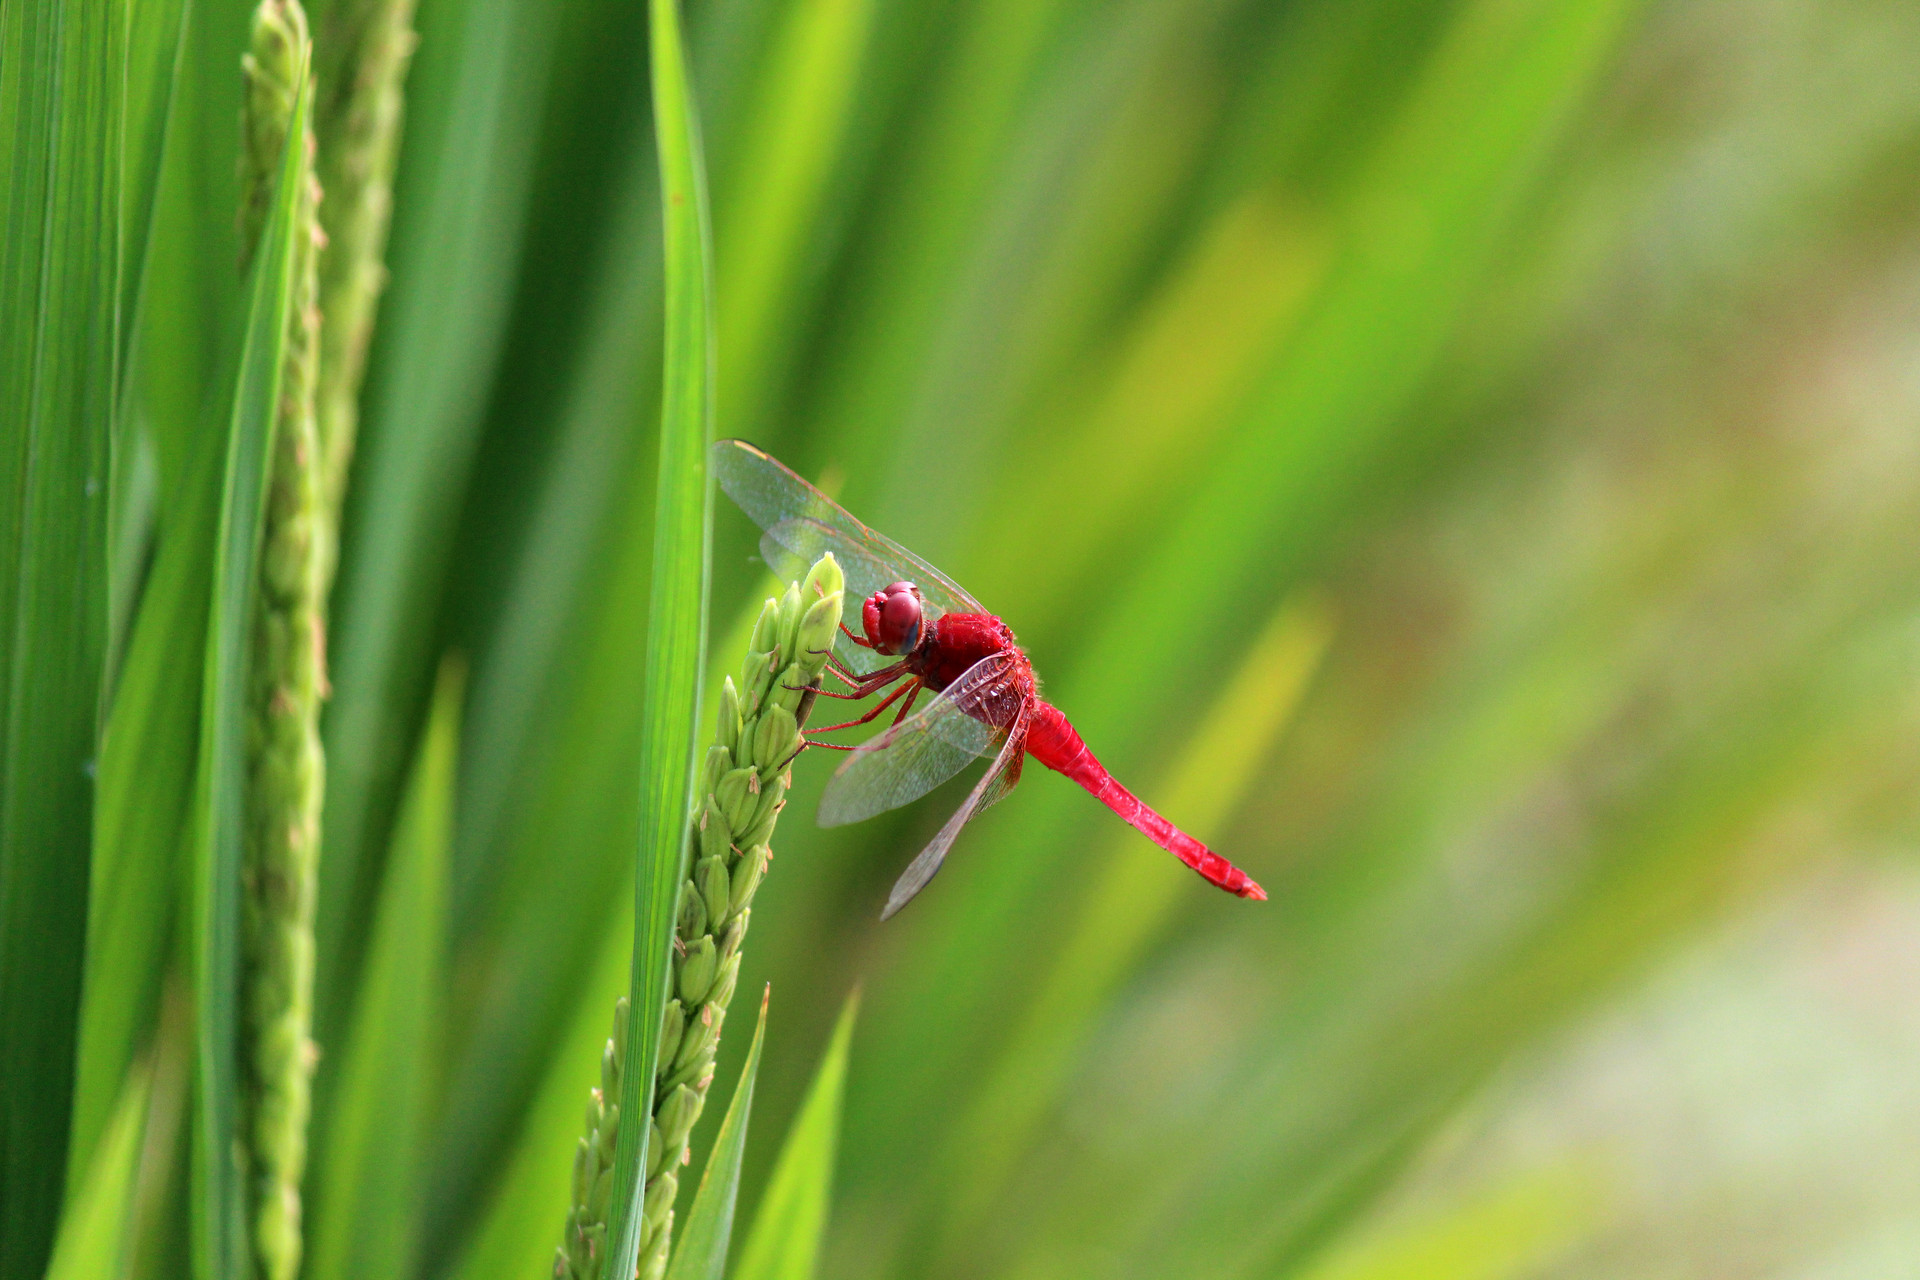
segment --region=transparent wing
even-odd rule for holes
[[[869,740],[849,755],[828,783],[816,814],[820,826],[838,826],[856,822],[911,802],[951,778],[974,759],[991,754],[1002,743],[1007,730],[976,717],[975,710],[1000,705],[999,695],[1015,667],[1016,654],[1008,652],[983,658],[908,719]],[[1010,715],[991,716],[1003,725]]]
[[[720,440],[710,450],[710,462],[720,487],[764,532],[760,548],[770,567],[783,578],[798,579],[823,552],[832,551],[841,564],[847,583],[843,620],[859,634],[861,605],[866,597],[896,580],[911,580],[920,588],[930,619],[949,612],[985,612],[981,605],[944,574],[897,543],[864,525],[808,482],[764,452],[741,440]],[[857,671],[870,671],[886,661],[842,638],[840,657]]]
[[[972,818],[1008,793],[1018,780],[1025,753],[1025,743],[1028,715],[1023,711],[1005,739],[995,760],[962,804],[896,882],[881,916],[882,920],[890,918],[925,887],[937,872],[960,831]]]
[[[842,537],[830,527],[811,519],[783,520],[765,531],[760,542],[761,555],[776,577],[786,581],[800,581],[824,552],[833,552],[846,578],[842,622],[856,635],[862,634],[861,608],[866,597],[892,583],[911,576],[908,568],[879,560],[866,548]],[[846,632],[835,635],[835,650],[842,662],[855,672],[865,674],[896,660],[855,643]],[[924,620],[929,625],[945,611],[931,599],[924,599]]]

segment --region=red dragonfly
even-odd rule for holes
[[[851,752],[826,787],[817,817],[823,827],[852,823],[913,801],[952,777],[975,758],[991,757],[991,764],[965,800],[894,885],[881,919],[891,916],[931,881],[964,824],[1013,789],[1027,756],[1079,783],[1126,821],[1216,886],[1241,897],[1264,900],[1267,895],[1247,874],[1169,822],[1121,786],[1091,752],[1062,712],[1039,697],[1033,668],[1008,626],[928,562],[866,526],[776,459],[742,440],[721,440],[710,451],[719,486],[765,531],[759,547],[768,565],[781,577],[798,579],[823,552],[833,552],[845,573],[848,603],[862,598],[859,636],[843,623],[827,669],[848,688],[821,696],[859,701],[891,687],[885,698],[857,718],[808,732],[805,744]],[[896,702],[900,704],[890,729],[856,746],[825,743],[817,735],[870,723]],[[923,690],[935,695],[917,713],[908,716]]]

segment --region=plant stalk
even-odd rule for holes
[[[326,580],[330,585],[337,548],[337,521],[357,432],[358,400],[378,305],[387,280],[384,258],[391,218],[393,176],[401,138],[406,73],[417,39],[412,26],[416,0],[336,0],[320,13],[317,26],[315,129],[319,142],[318,173],[327,197],[320,216],[327,243],[320,274],[320,306],[323,316],[317,404],[323,494],[329,519],[323,546]]]
[[[704,1108],[724,1018],[735,989],[752,900],[773,856],[769,842],[790,785],[790,765],[802,746],[801,733],[842,616],[844,579],[830,553],[813,566],[805,580],[763,605],[737,685],[729,676],[723,686],[713,745],[706,755],[693,823],[694,855],[690,877],[682,884],[671,959],[673,997],[666,1005],[651,1104],[638,1273],[641,1280],[660,1280],[666,1271],[681,1165],[688,1163],[690,1131]],[[616,1007],[614,1032],[602,1055],[600,1086],[591,1093],[585,1133],[576,1150],[572,1204],[554,1266],[555,1280],[604,1280],[629,1007],[624,997]]]
[[[311,131],[298,143],[300,156],[289,328],[268,484],[248,686],[248,785],[243,897],[244,974],[242,1048],[246,1086],[243,1119],[249,1188],[250,1232],[257,1274],[268,1280],[294,1280],[301,1254],[301,1182],[306,1156],[311,1073],[317,1056],[310,1034],[314,957],[313,929],[324,763],[317,724],[325,683],[324,582],[318,548],[324,518],[315,403],[321,325],[318,306],[319,188],[313,169],[315,145]],[[243,243],[250,258],[272,202],[299,79],[312,60],[306,20],[298,0],[262,0],[254,14],[250,51],[245,58]]]

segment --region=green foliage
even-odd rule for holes
[[[187,512],[171,523],[150,572],[103,735],[96,789],[86,977],[80,1013],[74,1128],[74,1152],[90,1151],[121,1080],[150,1021],[166,954],[167,929],[181,875],[179,854],[189,816],[197,751],[199,671],[204,653],[221,451],[201,447],[185,495]]]
[[[0,7],[0,286],[0,516],[0,1000],[9,1029],[0,1046],[0,1278],[31,1280],[46,1264],[65,1178],[79,992],[84,961],[94,760],[108,631],[107,501],[111,477],[109,447],[120,372],[122,133],[125,126],[125,5],[77,2]]]
[[[150,1064],[142,1064],[127,1073],[125,1087],[78,1186],[74,1189],[61,1217],[59,1234],[47,1270],[48,1280],[84,1280],[89,1277],[114,1276],[124,1273],[129,1235],[131,1199],[147,1116],[152,1077]]]
[[[290,149],[298,158],[286,336],[267,473],[247,667],[247,750],[245,858],[241,869],[243,1124],[249,1184],[248,1214],[256,1267],[267,1280],[295,1280],[303,1248],[303,1183],[307,1160],[312,1073],[318,1054],[312,1038],[314,920],[325,765],[318,732],[325,679],[326,561],[322,554],[323,533],[332,523],[325,506],[315,400],[319,347],[318,255],[322,247],[311,116],[296,133],[292,127],[303,87],[310,93],[312,46],[299,0],[261,0],[254,12],[243,109],[243,254],[250,258],[275,193],[279,157]]]
[[[735,1280],[811,1280],[817,1273],[832,1187],[851,1039],[858,1003],[857,993],[846,1002],[774,1166],[742,1250]]]
[[[321,259],[327,466],[345,492],[330,621],[306,1265],[317,1273],[487,1280],[547,1273],[614,1004],[661,1007],[692,770],[769,586],[739,513],[709,505],[699,450],[710,433],[748,436],[962,582],[1017,630],[1055,702],[1124,783],[1261,880],[1265,905],[1219,896],[1044,769],[968,828],[936,884],[883,926],[885,889],[957,799],[953,793],[831,833],[804,822],[839,757],[804,753],[736,982],[780,991],[762,1046],[726,1035],[709,1070],[751,1083],[754,1126],[696,1125],[689,1165],[714,1171],[674,1233],[711,1275],[729,1196],[747,1208],[731,1274],[944,1280],[1501,1276],[1898,1274],[1912,1256],[1914,840],[1920,761],[1912,680],[1920,478],[1911,431],[1920,15],[1890,0],[747,0],[642,8],[610,0],[315,0],[312,108],[332,256]],[[0,1278],[238,1276],[245,1265],[236,1133],[241,801],[248,530],[269,449],[272,281],[238,272],[242,77],[250,0],[0,0],[0,1088]],[[813,1085],[823,1051],[841,1065],[837,1141]],[[833,1033],[842,991],[864,990],[857,1054]],[[628,1062],[659,1025],[631,1020]]]
[[[247,323],[234,381],[201,690],[199,755],[193,817],[193,888],[190,931],[196,1023],[195,1116],[193,1124],[193,1263],[196,1280],[232,1280],[249,1266],[245,1171],[235,1153],[241,1125],[240,1008],[242,993],[242,876],[247,838],[249,663],[269,481],[290,334],[300,207],[306,199],[304,138],[312,96],[304,49],[297,47],[288,82],[291,98],[278,173],[253,265]]]
[[[438,654],[432,643],[433,610],[454,555],[459,496],[484,424],[484,402],[512,296],[513,267],[532,178],[533,149],[554,19],[544,0],[453,1],[422,19],[422,53],[410,73],[407,150],[417,161],[399,183],[389,256],[392,273],[416,283],[384,301],[381,346],[364,393],[330,629],[333,694],[325,723],[329,785],[322,829],[324,874],[318,912],[316,1024],[322,1043],[337,1033],[346,1013],[365,935],[355,925],[366,918],[379,880],[379,860],[407,761],[408,729],[423,716]]]
[[[664,308],[662,395],[648,619],[641,661],[645,680],[640,747],[641,827],[635,878],[634,944],[621,1113],[655,1116],[661,1130],[685,1133],[705,1094],[650,1095],[660,1072],[663,1021],[678,985],[688,1011],[704,997],[708,980],[690,992],[670,959],[688,869],[696,788],[698,697],[705,660],[714,492],[705,456],[713,438],[713,348],[711,238],[701,144],[680,30],[678,0],[650,0],[648,22],[652,92],[663,212]],[[630,1123],[620,1130],[607,1223],[607,1275],[633,1275],[650,1244],[661,1259],[671,1222],[671,1178],[659,1179],[667,1209],[643,1203],[651,1173],[659,1173],[660,1152],[649,1163],[649,1129]],[[684,1102],[685,1124],[669,1123],[667,1108]],[[710,941],[705,956],[685,956],[687,972],[713,955]]]
[[[85,969],[77,1034],[70,1194],[117,1095],[158,998],[168,924],[180,875],[179,852],[191,797],[194,744],[222,443],[218,432],[201,432],[167,513],[140,509],[141,421],[151,410],[135,372],[146,354],[156,295],[147,248],[157,237],[161,162],[169,132],[178,127],[178,65],[187,45],[186,5],[180,3],[135,5],[130,36],[123,277],[126,361],[116,439],[110,538],[115,559],[107,677],[113,682],[101,737],[94,802]],[[144,574],[134,571],[149,552],[152,561]]]
[[[310,1260],[303,1274],[318,1280],[411,1275],[416,1264],[423,1199],[420,1186],[426,1160],[443,1018],[448,877],[461,705],[465,690],[465,666],[451,658],[442,663],[429,718],[396,823],[353,1019],[343,1049],[331,1122],[317,1145],[314,1212],[309,1215]]]
[[[555,1263],[556,1279],[597,1280],[605,1273],[619,1145],[628,1114],[648,1118],[642,1146],[640,1276],[657,1280],[667,1271],[681,1166],[689,1162],[691,1130],[703,1111],[714,1074],[713,1064],[744,957],[752,904],[773,858],[772,837],[791,784],[791,766],[803,749],[801,731],[821,680],[844,607],[844,576],[832,554],[825,554],[778,599],[767,599],[746,641],[739,686],[725,676],[715,717],[714,742],[705,752],[691,808],[689,854],[674,898],[665,955],[668,979],[651,1086],[638,1094],[638,1111],[622,1103],[632,1042],[629,998],[616,1006],[614,1036],[602,1053],[601,1081],[589,1102],[587,1131],[576,1150],[572,1203]]]
[[[771,989],[763,997],[751,1046],[723,1121],[714,1135],[711,1151],[666,1274],[666,1280],[723,1280],[731,1241],[754,1086],[758,1071]]]
[[[322,326],[317,405],[320,467],[326,508],[331,517],[322,535],[323,576],[330,584],[337,555],[337,520],[358,429],[358,404],[378,302],[386,283],[385,251],[391,220],[393,175],[397,163],[404,113],[404,84],[416,37],[412,28],[415,0],[341,0],[319,8],[324,25],[316,44],[327,60],[315,70],[322,97],[316,102],[317,173],[325,198],[321,213],[329,251],[321,259],[319,310],[327,322]]]
[[[452,1274],[468,1280],[503,1274],[547,1274],[554,1260],[553,1223],[563,1221],[572,1205],[572,1176],[581,1135],[580,1101],[602,1077],[607,1035],[607,1011],[625,996],[630,978],[631,918],[624,913],[607,932],[592,972],[576,989],[574,1014],[552,1054],[549,1072],[529,1105],[512,1156],[488,1204],[472,1214],[475,1224]]]

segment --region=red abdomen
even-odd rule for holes
[[[1267,894],[1245,872],[1176,827],[1121,786],[1089,750],[1073,726],[1058,709],[1036,698],[1037,705],[1025,744],[1030,757],[1080,784],[1127,822],[1218,887],[1244,898],[1264,900]]]

